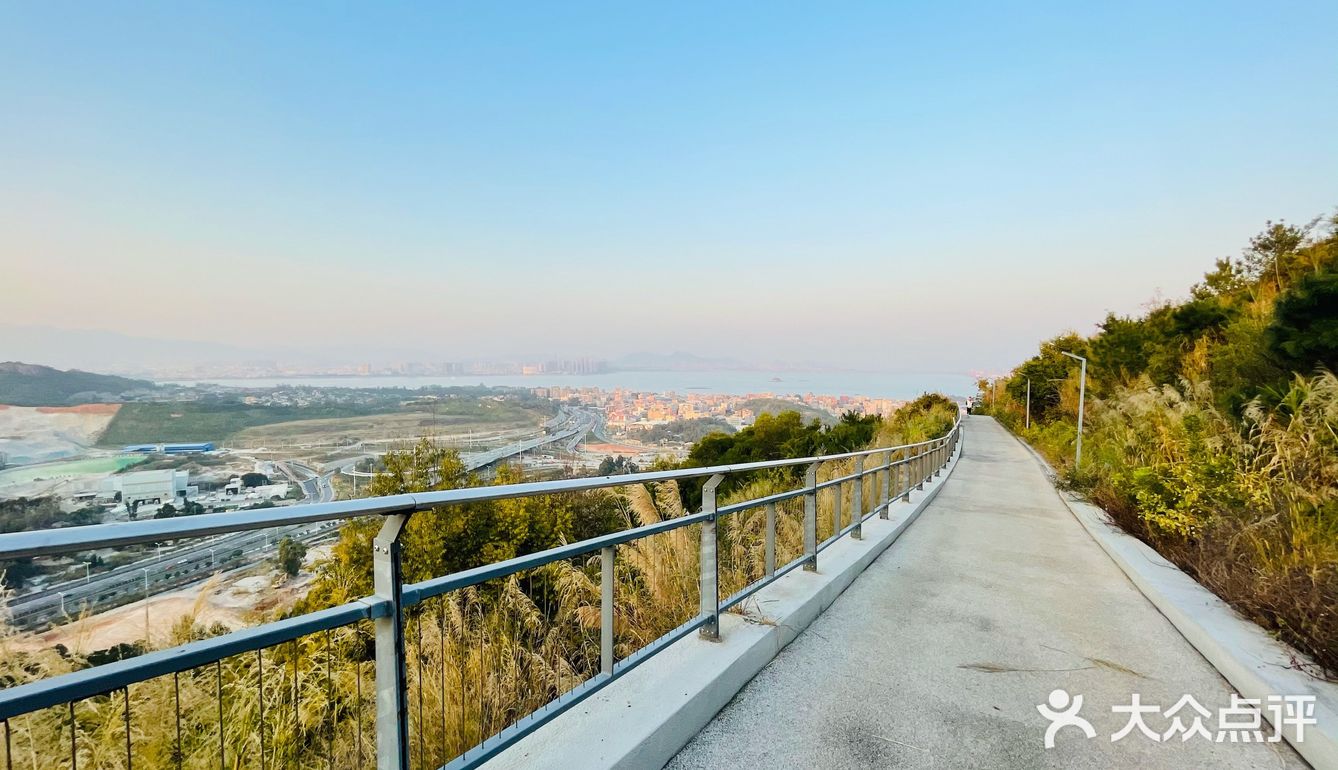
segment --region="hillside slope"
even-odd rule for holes
[[[19,406],[62,406],[81,403],[116,401],[125,393],[155,388],[152,382],[109,375],[104,375],[75,370],[60,370],[45,366],[15,362],[0,362],[0,404]]]

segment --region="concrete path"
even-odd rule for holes
[[[1229,705],[1232,689],[1152,606],[1072,517],[1029,452],[990,418],[968,417],[964,453],[954,474],[928,509],[820,618],[769,665],[671,762],[670,768],[1041,768],[1045,767],[1258,768],[1306,766],[1285,743],[1213,743],[1200,737],[1156,743],[1137,731],[1112,743],[1129,718],[1111,707],[1130,704],[1132,692],[1165,710],[1189,693],[1213,715],[1203,725],[1215,733],[1218,707]],[[1059,732],[1053,750],[1043,747],[1047,721],[1036,710],[1057,687],[1084,698],[1081,715],[1097,730],[1092,740],[1071,726]],[[1152,731],[1165,732],[1171,720],[1150,713],[1145,720]],[[1193,714],[1185,709],[1181,719],[1191,726]]]

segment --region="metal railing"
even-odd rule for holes
[[[32,751],[69,756],[40,766],[78,768],[80,751],[76,703],[97,698],[103,708],[124,708],[124,768],[135,764],[130,686],[170,676],[176,697],[176,739],[166,761],[178,767],[229,766],[247,765],[283,767],[277,741],[280,721],[324,739],[332,769],[339,750],[341,765],[361,767],[369,753],[383,770],[410,769],[411,738],[418,738],[418,766],[475,767],[694,630],[707,640],[720,638],[720,615],[795,569],[817,570],[819,553],[844,536],[862,537],[862,524],[874,515],[885,519],[896,501],[906,501],[949,464],[962,438],[960,421],[941,437],[922,442],[832,455],[602,477],[478,487],[252,511],[243,511],[0,535],[0,560],[51,556],[87,550],[370,516],[383,517],[372,545],[373,595],[348,603],[0,690],[0,722],[3,726],[6,768],[17,766],[11,745],[11,722],[47,708],[68,711],[69,744],[35,747]],[[426,601],[480,588],[490,581],[536,575],[538,569],[599,553],[598,670],[566,691],[549,687],[555,698],[525,714],[495,703],[487,721],[480,707],[477,731],[458,730],[464,750],[449,754],[444,715],[437,760],[424,757],[424,659],[441,668],[437,683],[443,716],[449,703],[458,703],[463,714],[466,696],[482,701],[495,694],[487,685],[467,683],[463,663],[454,682],[447,671],[450,654],[469,659],[471,634],[463,620],[451,627],[444,606],[439,609],[439,655],[421,650]],[[414,583],[404,585],[401,535],[413,512],[465,504],[662,482],[704,480],[698,512]],[[690,619],[619,660],[615,655],[615,547],[692,526],[699,527],[699,607]],[[718,523],[721,517],[765,510],[763,574],[730,595],[722,596]],[[799,488],[722,506],[717,501],[718,488],[728,477],[768,470],[803,467],[805,480]],[[258,735],[243,742],[259,751],[228,746],[223,673],[225,659],[240,687],[255,681]],[[206,687],[217,676],[217,724],[210,709],[192,715],[186,732],[199,740],[217,731],[216,760],[187,754],[183,744],[181,680],[185,675]],[[330,669],[336,645],[350,645],[347,630],[372,624],[371,677],[365,695],[363,664],[335,679]],[[778,505],[802,499],[803,552],[787,563],[777,564]],[[406,646],[408,620],[415,621],[418,711],[413,737]],[[299,690],[300,639],[323,634],[324,645],[309,645],[308,656],[324,657],[324,679],[313,661]],[[325,686],[329,714],[301,717],[302,693]],[[819,492],[835,490],[830,535],[819,542]],[[819,481],[821,465],[843,460],[854,472]],[[368,695],[374,702],[374,718],[364,719]],[[372,739],[363,736],[363,721],[372,721]],[[243,667],[231,658],[254,655]],[[844,507],[843,487],[851,493]]]

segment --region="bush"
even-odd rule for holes
[[[307,551],[306,545],[285,535],[278,544],[276,561],[279,568],[290,577],[296,576],[300,570]]]

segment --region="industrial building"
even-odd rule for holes
[[[114,475],[104,479],[102,486],[103,497],[114,498],[118,491],[121,495],[121,502],[129,507],[145,504],[159,504],[193,497],[198,494],[198,487],[189,485],[189,471],[167,469],[163,470],[140,471]]]
[[[210,452],[215,451],[215,445],[210,442],[195,442],[193,443],[168,443],[127,445],[122,449],[123,453],[146,453],[179,454]]]

